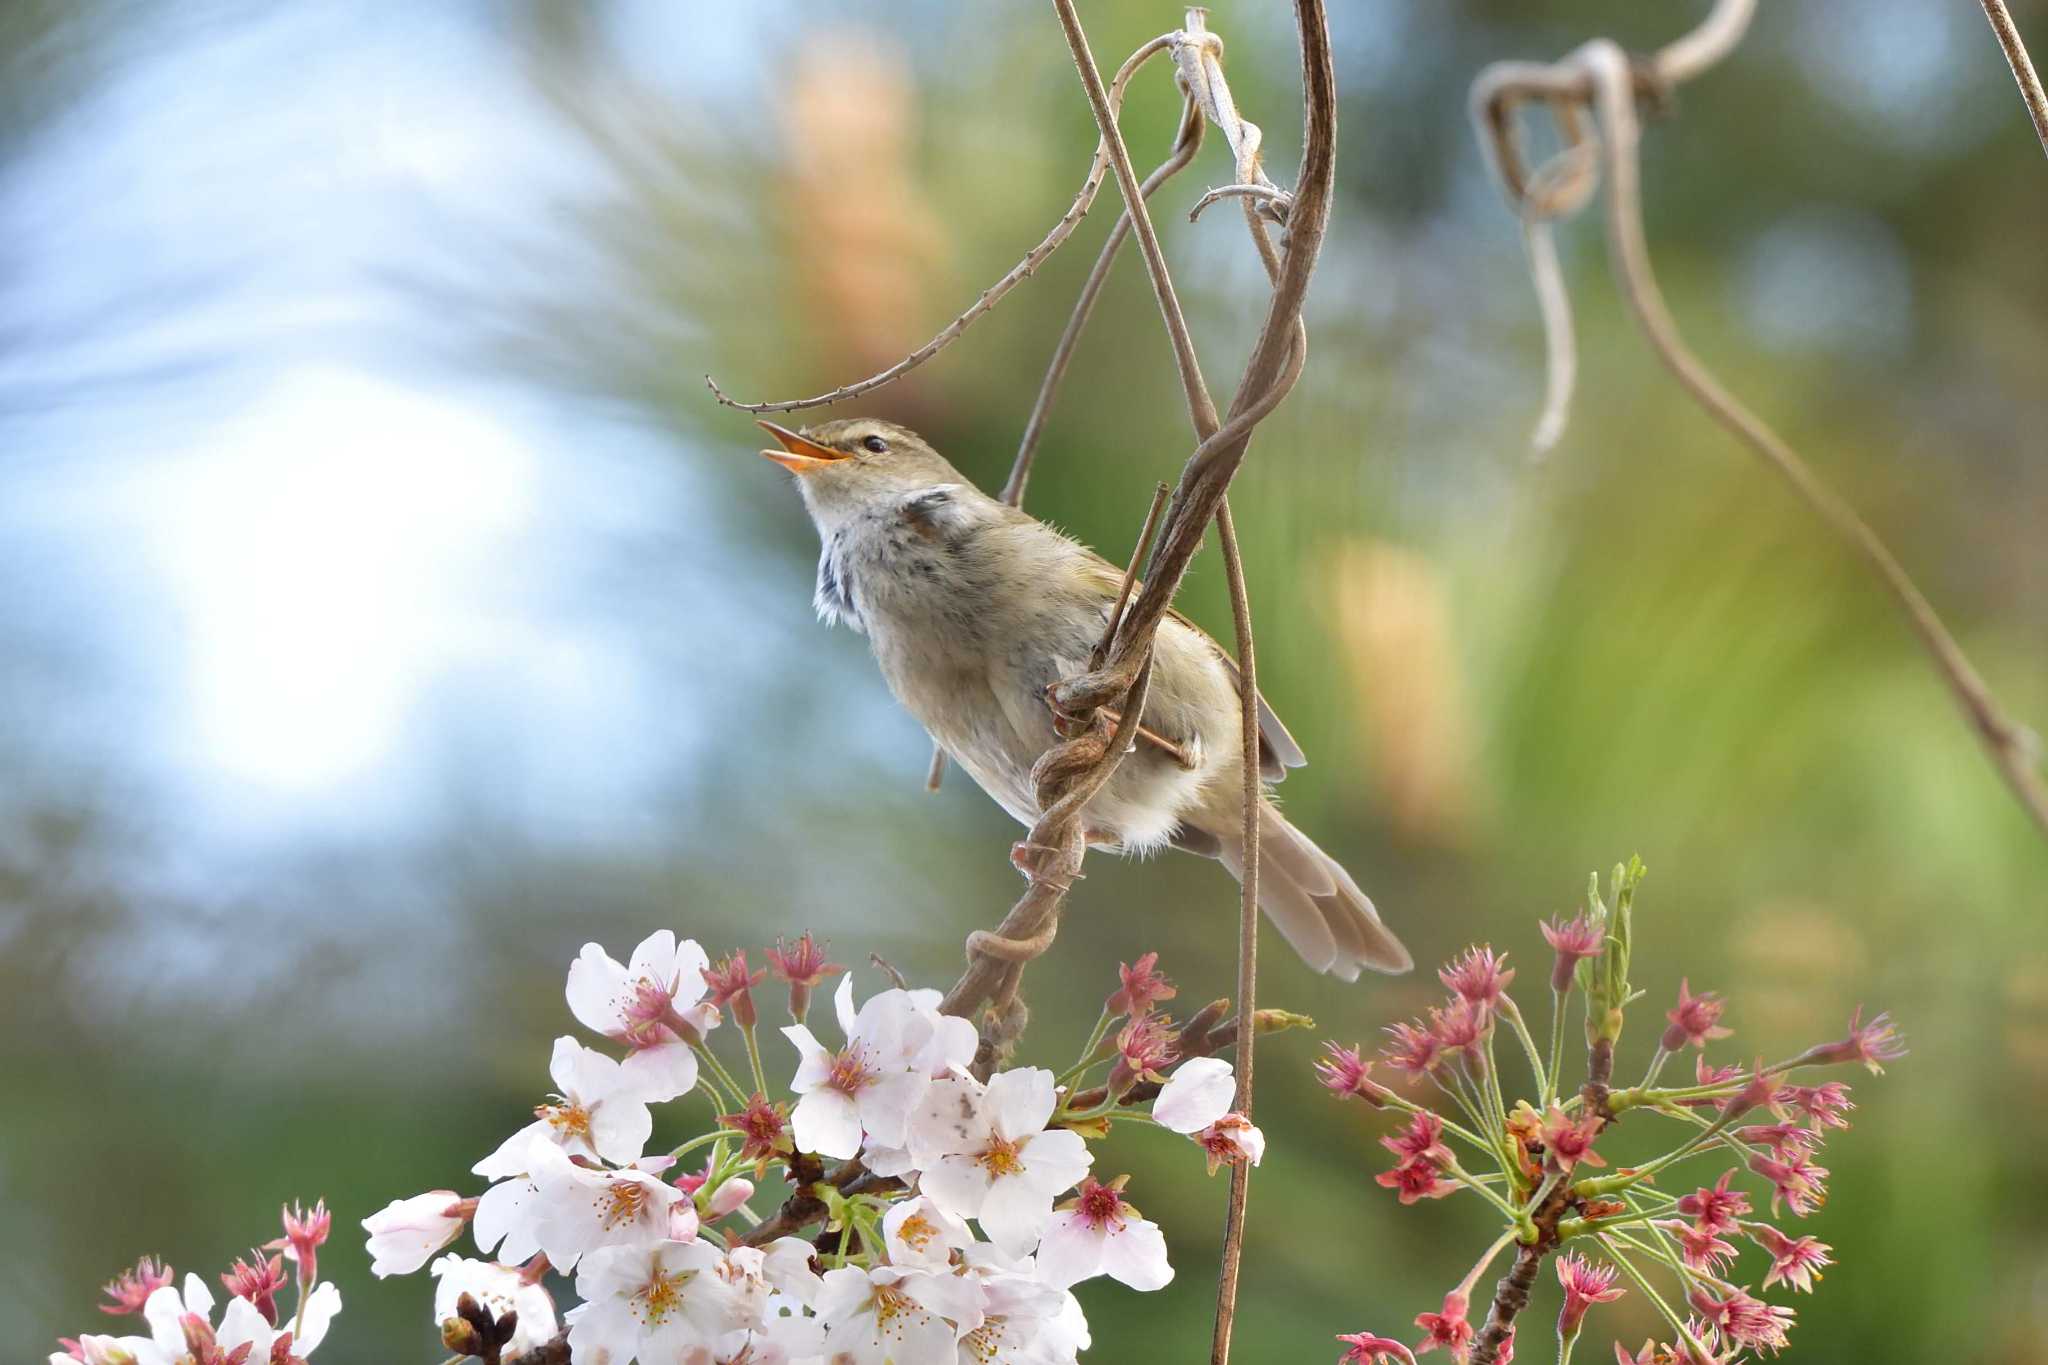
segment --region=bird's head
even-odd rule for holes
[[[905,493],[939,484],[966,484],[959,472],[921,437],[899,425],[873,418],[854,418],[793,430],[768,421],[759,422],[777,441],[781,449],[763,449],[761,455],[789,469],[812,517],[822,527],[830,529],[881,501],[899,498]]]

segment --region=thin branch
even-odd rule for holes
[[[1276,222],[1285,225],[1288,194],[1276,186],[1251,183],[1240,183],[1213,188],[1206,192],[1191,209],[1188,216],[1190,222],[1197,222],[1204,211],[1224,199],[1233,197],[1251,199]]]
[[[894,365],[870,377],[812,397],[768,402],[741,402],[729,397],[707,373],[704,380],[720,404],[753,413],[786,412],[824,406],[873,392],[917,368],[947,346],[1049,258],[1075,230],[1099,191],[1107,164],[1107,149],[1099,144],[1089,172],[1069,209],[1015,267],[979,296],[975,302],[924,345]],[[1168,34],[1153,38],[1136,50],[1117,72],[1112,85],[1111,106],[1120,105],[1126,83],[1147,60],[1170,47],[1176,35]]]
[[[1594,77],[1607,154],[1607,226],[1615,273],[1628,304],[1656,353],[1682,386],[1709,414],[1778,472],[1815,513],[1862,556],[1892,594],[1940,675],[2018,800],[2044,835],[2048,835],[2048,790],[2038,769],[2033,736],[2008,718],[1937,613],[1876,532],[1804,462],[1788,444],[1726,389],[1682,340],[1653,273],[1642,222],[1638,177],[1638,126],[1626,55],[1612,43],[1595,43],[1585,50],[1585,60]]]
[[[1591,191],[1591,167],[1563,164],[1589,144],[1577,116],[1589,107],[1599,120],[1600,167],[1607,181],[1607,228],[1611,261],[1624,298],[1656,355],[1691,397],[1786,480],[1806,505],[1862,556],[1899,606],[1938,675],[2022,808],[2044,835],[2048,835],[2048,783],[2043,783],[2035,736],[2007,716],[1938,614],[1875,531],[1779,436],[1720,383],[1683,341],[1654,276],[1641,219],[1638,99],[1701,74],[1739,43],[1754,11],[1754,0],[1720,0],[1703,24],[1647,59],[1633,62],[1615,43],[1602,39],[1587,44],[1553,65],[1506,61],[1486,67],[1474,81],[1471,109],[1491,168],[1525,221],[1543,221],[1575,211]],[[1516,118],[1519,108],[1535,102],[1550,108],[1567,150],[1533,176],[1522,167]],[[1554,365],[1560,353],[1546,299],[1546,329]],[[1554,413],[1562,381],[1552,372],[1546,418]],[[1536,262],[1539,294],[1553,284]]]
[[[2048,96],[2034,67],[2004,0],[1981,0],[1981,5],[2006,57],[2044,151],[2048,151]]]

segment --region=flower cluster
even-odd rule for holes
[[[1559,1365],[1568,1362],[1591,1307],[1623,1296],[1623,1279],[1650,1302],[1671,1330],[1669,1344],[1646,1343],[1635,1356],[1615,1345],[1620,1365],[1726,1365],[1748,1352],[1778,1352],[1786,1343],[1795,1313],[1731,1279],[1745,1242],[1769,1260],[1759,1287],[1811,1292],[1833,1250],[1811,1235],[1794,1235],[1757,1216],[1752,1200],[1768,1196],[1771,1216],[1806,1217],[1825,1202],[1828,1172],[1815,1158],[1828,1132],[1848,1127],[1849,1087],[1840,1081],[1799,1082],[1807,1068],[1859,1063],[1875,1074],[1905,1051],[1888,1015],[1852,1015],[1845,1036],[1773,1064],[1717,1065],[1706,1061],[1707,1045],[1729,1037],[1720,996],[1694,992],[1685,979],[1641,1082],[1621,1089],[1611,1082],[1626,1009],[1642,995],[1629,985],[1634,896],[1644,870],[1634,861],[1614,870],[1609,903],[1594,878],[1584,911],[1541,926],[1553,953],[1549,1047],[1541,1047],[1508,989],[1516,974],[1489,946],[1473,947],[1439,973],[1451,997],[1424,1018],[1391,1026],[1379,1060],[1411,1082],[1432,1086],[1440,1100],[1425,1105],[1379,1083],[1361,1050],[1330,1043],[1316,1070],[1330,1092],[1402,1115],[1402,1127],[1381,1139],[1395,1163],[1375,1178],[1404,1204],[1468,1192],[1502,1216],[1503,1230],[1436,1310],[1415,1319],[1423,1338],[1413,1346],[1368,1332],[1341,1336],[1349,1365],[1380,1365],[1443,1348],[1458,1364],[1494,1365],[1515,1355],[1515,1321],[1547,1257],[1564,1295],[1556,1325]],[[1664,1117],[1684,1130],[1661,1155],[1613,1168],[1598,1149],[1620,1120],[1638,1115]],[[1569,1095],[1561,1089],[1564,1017],[1574,993],[1585,1002],[1588,1063],[1585,1084]],[[1495,1060],[1496,1036],[1511,1036],[1533,1074],[1536,1099],[1509,1102]],[[1512,1247],[1515,1262],[1490,1313],[1473,1322],[1471,1293],[1491,1264]],[[1718,1158],[1726,1164],[1710,1184],[1667,1194],[1679,1164]],[[1692,1083],[1659,1084],[1670,1060],[1688,1050],[1697,1051]],[[1653,1276],[1675,1283],[1675,1294],[1658,1289]]]
[[[85,1334],[60,1341],[63,1349],[48,1356],[50,1365],[293,1365],[303,1365],[325,1337],[342,1304],[335,1285],[318,1280],[317,1254],[331,1231],[332,1217],[322,1201],[309,1210],[294,1205],[282,1211],[282,1235],[250,1251],[218,1276],[229,1298],[217,1317],[215,1296],[200,1275],[188,1273],[180,1286],[173,1268],[150,1256],[107,1283],[101,1311],[112,1317],[140,1317],[147,1334]],[[288,1305],[278,1301],[287,1292],[292,1296]]]
[[[938,992],[894,986],[857,1001],[853,980],[806,935],[767,954],[771,970],[788,985],[793,1076],[783,1093],[770,1086],[752,991],[764,980],[737,951],[715,965],[697,944],[662,931],[642,942],[624,965],[593,943],[571,965],[565,994],[576,1020],[611,1047],[558,1038],[549,1066],[554,1089],[524,1125],[473,1168],[489,1185],[471,1198],[446,1189],[399,1200],[363,1223],[378,1275],[433,1269],[443,1341],[457,1354],[515,1361],[563,1332],[574,1362],[892,1362],[896,1365],[1056,1365],[1074,1360],[1090,1333],[1071,1286],[1100,1275],[1149,1291],[1172,1279],[1163,1233],[1129,1201],[1125,1178],[1099,1175],[1093,1145],[1123,1121],[1185,1135],[1210,1167],[1261,1159],[1264,1136],[1235,1110],[1231,1065],[1210,1055],[1235,1035],[1219,1001],[1178,1029],[1156,1007],[1175,993],[1151,954],[1125,967],[1080,1058],[1062,1075],[1040,1067],[977,1071],[975,1027],[941,1012]],[[651,1151],[657,1111],[689,1096],[706,1103],[700,1131]],[[833,1033],[823,1037],[808,1019],[813,992],[836,974]],[[744,1053],[743,1081],[711,1045],[728,1019]],[[792,1189],[772,1216],[752,1205],[772,1171]],[[577,1303],[557,1316],[549,1275],[572,1276]],[[467,1227],[484,1259],[440,1255]]]

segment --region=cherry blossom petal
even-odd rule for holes
[[[985,1094],[988,1117],[996,1131],[1012,1141],[1043,1130],[1057,1103],[1054,1074],[1043,1068],[1021,1068],[998,1073],[989,1080]]]
[[[1173,1277],[1164,1237],[1158,1226],[1148,1220],[1131,1219],[1105,1237],[1101,1253],[1103,1272],[1134,1290],[1151,1291],[1164,1287]]]
[[[1175,1132],[1190,1134],[1203,1130],[1231,1109],[1235,1095],[1235,1081],[1231,1063],[1218,1058],[1198,1057],[1184,1062],[1170,1074],[1153,1105],[1152,1115],[1156,1121]]]
[[[1070,1211],[1054,1214],[1042,1235],[1036,1263],[1040,1278],[1056,1288],[1064,1289],[1102,1273],[1105,1231],[1092,1225],[1077,1212]]]
[[[850,1159],[858,1153],[861,1146],[862,1120],[860,1108],[852,1098],[839,1090],[819,1087],[808,1092],[799,1099],[791,1115],[792,1139],[799,1150],[837,1159]]]

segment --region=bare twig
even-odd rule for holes
[[[891,367],[870,377],[809,398],[749,403],[731,399],[707,373],[704,381],[721,404],[754,413],[797,411],[831,404],[878,390],[918,367],[960,336],[974,321],[994,307],[1011,290],[1029,276],[1072,234],[1099,191],[1107,165],[1105,148],[1099,145],[1087,176],[1069,209],[1035,247],[1012,269],[979,296],[975,302],[924,345]],[[1120,104],[1126,83],[1147,60],[1170,47],[1176,35],[1168,34],[1153,38],[1136,50],[1117,72],[1112,85],[1112,105]]]
[[[1638,97],[1698,75],[1733,49],[1749,23],[1755,0],[1720,0],[1702,26],[1648,58],[1634,62],[1612,41],[1596,39],[1554,64],[1495,63],[1474,80],[1473,110],[1492,168],[1525,219],[1545,220],[1574,210],[1590,191],[1589,168],[1576,165],[1530,176],[1521,165],[1515,121],[1520,106],[1540,102],[1552,111],[1573,158],[1587,143],[1576,117],[1588,109],[1597,116],[1611,262],[1622,294],[1657,357],[1696,403],[1786,480],[1803,502],[1862,557],[1898,605],[1933,667],[2018,802],[2044,835],[2048,835],[2048,783],[2043,782],[2034,735],[2008,717],[1943,621],[1873,528],[1776,433],[1723,386],[1683,341],[1653,273],[1640,211]],[[1553,372],[1546,418],[1556,411],[1561,382]],[[1544,280],[1538,262],[1539,291],[1556,282]]]
[[[2048,151],[2048,96],[2034,67],[2004,0],[1981,0],[1981,5],[2006,57],[2044,151]]]
[[[1254,200],[1261,211],[1265,213],[1276,223],[1285,225],[1288,194],[1276,186],[1247,183],[1227,185],[1210,189],[1196,203],[1189,212],[1189,222],[1196,222],[1208,208],[1226,198],[1236,197]]]

